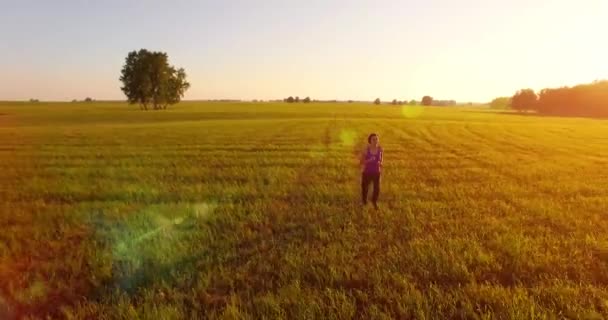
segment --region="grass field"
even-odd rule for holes
[[[328,319],[559,318],[603,319],[608,316],[608,121],[527,116],[468,109],[420,109],[350,104],[316,104],[186,103],[165,111],[146,112],[118,103],[0,104],[0,317],[91,319],[250,319]],[[359,170],[356,157],[369,132],[377,132],[386,154],[379,211],[359,206]]]

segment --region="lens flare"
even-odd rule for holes
[[[202,202],[201,203],[197,203],[193,205],[193,213],[196,218],[202,219],[206,218],[214,211],[218,204],[214,203],[210,203]]]
[[[404,117],[409,118],[417,118],[421,116],[424,111],[424,107],[422,106],[418,106],[406,105],[401,108],[401,112]]]
[[[138,235],[133,236],[131,232],[126,232],[120,236],[119,236],[114,247],[114,254],[120,258],[133,259],[137,250],[135,246],[147,240],[150,240],[162,233],[177,231],[173,229],[191,219],[206,219],[214,211],[217,206],[215,203],[210,203],[202,202],[200,203],[194,203],[184,208],[183,215],[173,218],[168,218],[159,214],[155,210],[145,211],[145,214],[151,214],[153,211],[155,215],[150,217],[151,221],[153,221],[153,227]]]
[[[357,137],[357,133],[353,130],[347,129],[343,129],[340,133],[340,140],[343,146],[353,146],[355,143]]]

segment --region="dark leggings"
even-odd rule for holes
[[[367,203],[367,196],[370,182],[373,182],[373,186],[372,203],[376,203],[377,202],[380,190],[380,173],[363,173],[362,176],[361,186],[362,192],[362,199],[363,203]]]

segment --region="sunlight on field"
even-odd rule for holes
[[[173,207],[169,207],[164,210],[159,210],[158,206],[151,206],[148,213],[145,208],[140,214],[144,217],[133,221],[125,230],[124,234],[118,236],[117,242],[114,252],[117,257],[131,259],[137,254],[137,245],[155,237],[172,237],[180,231],[175,228],[186,222],[197,223],[191,219],[197,219],[203,221],[211,215],[218,205],[214,203],[199,202],[188,205],[180,205],[177,210]],[[170,218],[158,214],[164,211],[177,216]],[[147,226],[137,230],[138,224],[143,221],[145,219],[143,223]]]
[[[608,124],[600,120],[555,118],[447,108],[378,107],[367,104],[311,104],[301,109],[283,104],[184,103],[163,112],[139,112],[121,104],[101,103],[92,105],[8,106],[1,111],[20,121],[0,124],[0,227],[0,316],[10,311],[32,318],[191,318],[193,310],[203,310],[209,319],[233,316],[243,318],[322,318],[328,314],[351,315],[355,318],[417,318],[436,319],[469,318],[558,318],[562,315],[608,317],[608,272],[607,255],[608,159]],[[360,174],[356,152],[370,132],[379,132],[386,153],[378,211],[360,206]]]
[[[401,113],[403,117],[408,118],[417,118],[421,116],[424,112],[425,107],[421,106],[418,106],[406,105],[401,107]]]
[[[354,145],[356,141],[357,135],[356,131],[355,131],[351,129],[343,129],[340,133],[340,140],[343,146],[352,146]]]

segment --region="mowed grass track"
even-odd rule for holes
[[[402,112],[398,107],[349,104],[319,104],[183,103],[170,110],[146,113],[120,103],[68,104],[4,104],[0,104],[0,317],[107,319],[250,319],[304,319],[573,318],[600,318],[608,316],[608,121],[524,116],[459,109],[428,109]],[[378,132],[386,154],[379,211],[359,207],[359,172],[356,156],[369,132]]]

